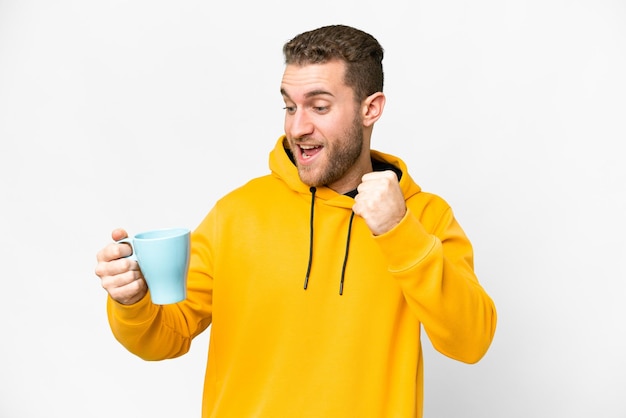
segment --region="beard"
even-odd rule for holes
[[[362,124],[360,119],[357,115],[353,120],[352,124],[343,134],[340,140],[331,145],[326,144],[323,151],[327,153],[327,160],[324,167],[314,167],[297,165],[298,171],[301,181],[309,186],[317,187],[331,184],[341,179],[357,161],[361,154],[363,147],[363,139]]]

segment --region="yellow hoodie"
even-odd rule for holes
[[[128,350],[149,361],[176,357],[188,351],[192,338],[212,325],[203,399],[203,417],[240,418],[422,417],[423,373],[420,334],[422,325],[435,348],[446,356],[468,363],[476,362],[487,352],[496,328],[496,311],[493,303],[474,275],[472,247],[445,201],[434,195],[423,192],[410,177],[402,160],[372,150],[372,158],[396,166],[401,172],[400,184],[408,209],[404,219],[390,232],[374,237],[361,217],[352,216],[353,199],[320,186],[314,193],[299,178],[296,169],[284,149],[282,136],[270,154],[271,174],[253,180],[220,199],[193,234],[187,300],[176,305],[154,306],[148,297],[130,307],[108,300],[108,315],[113,334]],[[306,290],[303,284],[310,269]],[[339,289],[344,275],[342,295]]]

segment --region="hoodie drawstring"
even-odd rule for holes
[[[304,284],[304,290],[307,289],[312,266],[314,234],[314,206],[316,190],[315,186],[310,188],[311,195],[310,226],[309,258]],[[353,226],[354,212],[351,212],[348,229],[345,252],[344,257],[341,274],[340,282],[339,295],[343,294],[345,275],[349,252],[352,224]]]
[[[311,198],[310,221],[310,240],[309,257],[307,270],[304,283],[304,288],[306,291],[308,284],[309,278],[311,270],[313,253],[313,243],[314,221],[314,205],[316,188],[311,186],[310,191],[312,195]]]
[[[350,242],[351,232],[353,221],[353,220],[355,213],[351,211],[351,215],[350,217],[347,237],[346,246],[343,264],[342,269],[339,294],[342,295],[343,293],[344,281],[347,262],[348,258]]]

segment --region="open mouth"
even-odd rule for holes
[[[301,151],[301,155],[303,160],[306,160],[314,156],[319,153],[322,148],[322,146],[303,145],[299,145],[299,147]]]

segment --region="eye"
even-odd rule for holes
[[[323,114],[328,112],[329,110],[329,106],[313,106],[312,109],[316,112],[320,114]]]
[[[296,110],[296,107],[294,106],[285,106],[283,109],[289,114],[294,114]]]

